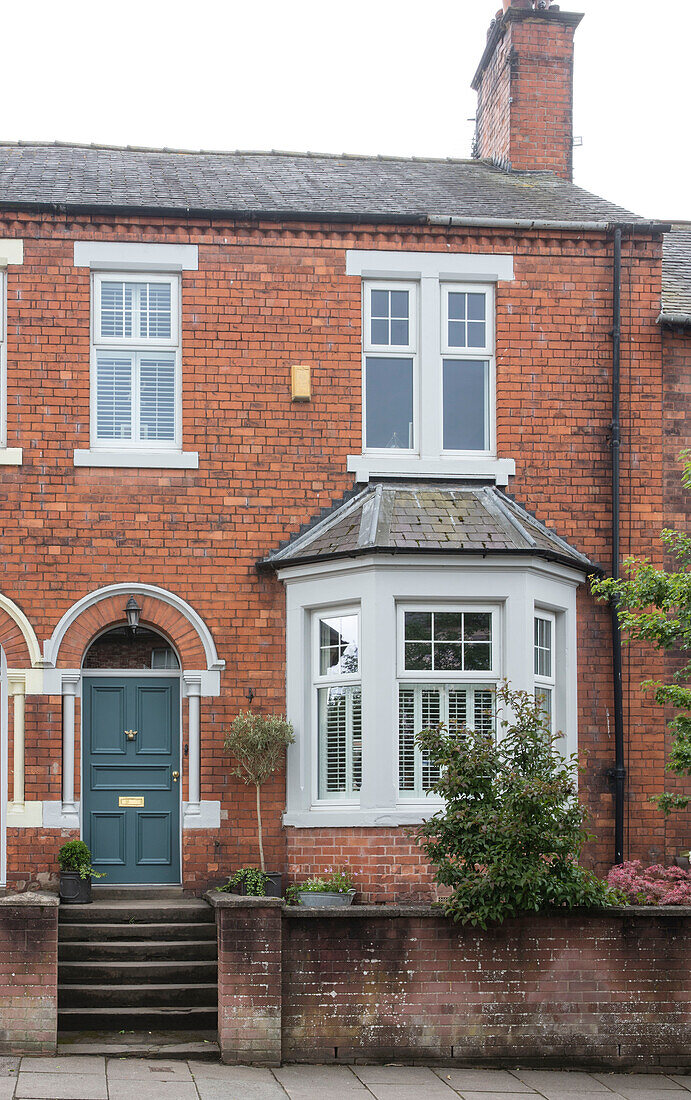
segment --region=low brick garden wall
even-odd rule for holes
[[[56,895],[25,893],[0,897],[0,1053],[55,1053],[57,1038],[57,935],[58,899]]]
[[[219,1036],[224,1062],[374,1062],[390,1060],[465,1065],[557,1065],[598,1069],[688,1070],[691,1064],[688,1038],[691,1024],[691,908],[623,908],[594,914],[560,913],[525,916],[488,931],[455,925],[427,906],[364,906],[328,911],[284,907],[280,901],[207,894],[216,909],[219,934]]]

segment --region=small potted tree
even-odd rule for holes
[[[60,869],[59,896],[62,904],[88,904],[92,902],[91,891],[92,878],[102,878],[104,874],[95,872],[91,865],[91,854],[89,848],[83,841],[75,840],[65,843],[58,852],[58,861]]]
[[[248,785],[254,785],[256,789],[256,802],[259,856],[261,873],[265,876],[265,895],[273,897],[282,897],[283,877],[281,873],[266,872],[264,852],[260,794],[261,787],[282,765],[286,748],[295,741],[292,724],[283,716],[261,715],[250,711],[239,713],[233,721],[225,739],[225,748],[238,762],[238,766],[230,773],[239,777]]]

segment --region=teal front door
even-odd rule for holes
[[[180,882],[180,736],[180,691],[178,678],[151,677],[83,677],[83,830],[95,870],[106,873],[100,884],[176,884]]]

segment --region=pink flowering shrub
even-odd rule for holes
[[[625,862],[610,869],[607,880],[609,885],[618,889],[625,895],[628,903],[639,905],[691,905],[691,872],[675,866],[669,867],[658,865],[643,867],[639,860]]]

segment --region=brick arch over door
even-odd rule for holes
[[[48,662],[56,668],[80,668],[86,650],[93,638],[107,628],[125,622],[125,606],[130,595],[134,595],[142,608],[140,623],[160,631],[169,638],[177,650],[183,669],[223,669],[224,662],[218,659],[214,642],[210,632],[201,618],[188,603],[168,591],[140,584],[110,586],[85,596],[67,611],[58,624],[51,638],[45,645],[45,655]]]
[[[15,603],[0,593],[0,643],[5,653],[9,668],[26,669],[40,665],[41,661],[40,647],[34,631],[27,617]]]

